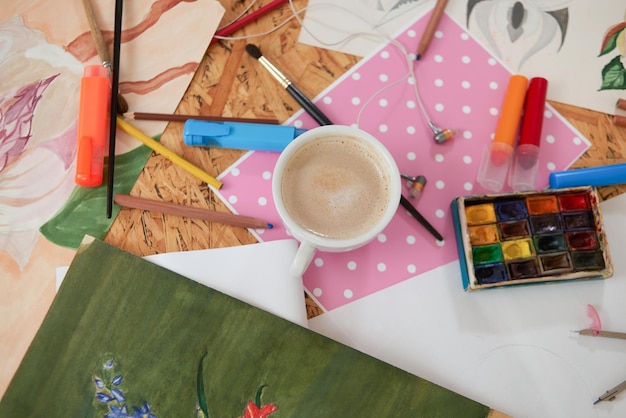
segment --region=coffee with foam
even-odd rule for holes
[[[335,135],[330,135],[319,138],[304,145],[290,158],[285,167],[281,184],[281,192],[285,208],[294,221],[303,228],[316,235],[332,239],[346,239],[360,236],[373,228],[382,218],[389,204],[390,194],[389,186],[390,182],[388,165],[381,157],[378,151],[366,142],[355,137]]]

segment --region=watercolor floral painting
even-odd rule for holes
[[[601,90],[611,89],[626,90],[626,70],[625,66],[626,60],[626,15],[625,13],[623,21],[611,26],[606,32],[602,43],[600,56],[606,56],[611,59],[602,70],[602,81]]]
[[[23,330],[23,322],[38,324],[53,298],[55,268],[69,264],[84,234],[103,237],[113,220],[105,217],[106,185],[96,188],[78,188],[74,182],[80,80],[85,66],[100,64],[81,0],[36,0],[27,2],[4,2],[0,12],[0,151],[0,289],[0,356],[7,359],[6,367],[0,368],[0,397],[35,329]],[[174,112],[206,50],[224,11],[216,0],[155,0],[146,2],[124,2],[122,47],[120,58],[120,85],[125,98],[133,110],[169,113]],[[117,135],[114,191],[127,194],[152,152],[122,132]],[[114,23],[114,0],[91,0],[100,27],[107,42],[111,42]],[[166,127],[166,123],[138,123],[136,127],[156,138]],[[169,50],[165,60],[162,50]]]
[[[95,399],[99,405],[105,409],[104,418],[158,418],[149,401],[143,400],[139,406],[128,400],[123,388],[124,376],[115,372],[115,362],[112,358],[105,361],[99,374],[93,376],[93,382],[95,386]],[[197,404],[194,415],[189,413],[189,417],[202,418],[233,416],[233,414],[210,413],[205,389],[203,364],[207,353],[205,353],[200,360],[197,373]],[[273,404],[263,404],[261,398],[266,385],[262,385],[257,389],[254,401],[248,401],[240,418],[265,418],[274,412],[278,410],[278,406]]]
[[[493,53],[508,64],[513,71],[519,71],[530,58],[538,54],[558,53],[563,46],[569,28],[570,18],[569,6],[572,1],[564,0],[506,1],[484,0],[467,1],[467,12],[466,23],[467,27],[480,33]]]
[[[3,76],[0,86],[0,128],[0,184],[2,188],[0,249],[9,254],[22,270],[27,263],[39,235],[38,229],[64,206],[74,188],[73,180],[79,86],[84,65],[98,63],[95,46],[81,5],[77,0],[72,8],[64,4],[64,9],[74,9],[75,19],[66,15],[56,22],[48,17],[53,2],[38,1],[22,6],[5,7],[0,17],[0,44],[0,66]],[[178,104],[171,97],[181,98],[213,33],[209,28],[202,37],[191,31],[189,19],[184,19],[188,30],[180,32],[179,38],[173,37],[164,25],[173,23],[192,11],[218,10],[208,2],[196,1],[198,6],[184,9],[186,1],[178,0],[160,0],[140,6],[129,4],[123,35],[124,50],[121,55],[129,61],[139,58],[146,62],[140,68],[127,66],[120,72],[121,92],[128,96],[129,105],[169,101],[169,112]],[[175,48],[181,51],[165,60],[156,57],[148,58],[156,46],[162,48],[184,39],[185,33],[201,39],[190,48]],[[103,32],[111,39],[112,17],[112,1],[98,1],[93,3],[103,18]],[[137,148],[138,143],[129,138],[121,138],[118,154]],[[136,174],[146,160],[138,157],[134,170]],[[56,243],[75,248],[81,240],[80,236],[73,245],[62,240]],[[160,42],[166,37],[173,38],[168,44]],[[86,205],[88,198],[73,201]],[[211,20],[220,20],[221,12]],[[46,237],[54,242],[54,234]],[[76,217],[75,224],[84,220]]]
[[[38,228],[58,210],[68,198],[74,188],[72,171],[75,156],[76,126],[76,104],[72,97],[76,94],[82,70],[80,62],[57,45],[48,43],[42,33],[25,26],[22,16],[15,16],[0,25],[0,71],[3,75],[0,85],[0,206],[0,249],[9,254],[22,270],[27,264],[39,235]]]

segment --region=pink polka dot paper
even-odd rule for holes
[[[446,239],[439,243],[401,207],[388,227],[370,244],[348,253],[318,253],[303,278],[306,291],[326,310],[331,310],[457,259],[455,239],[449,206],[454,197],[485,193],[475,180],[483,149],[491,141],[511,73],[498,62],[461,27],[448,16],[444,16],[427,53],[415,66],[414,77],[406,77],[409,70],[406,56],[394,43],[389,43],[364,59],[316,98],[316,104],[336,124],[354,125],[372,134],[385,144],[396,160],[401,173],[413,176],[425,175],[427,183],[419,200],[412,201],[417,208]],[[271,186],[272,171],[279,154],[266,152],[249,152],[221,176],[224,184],[219,193],[235,212],[264,219],[274,224],[275,229],[256,231],[260,240],[267,241],[290,237],[278,218],[272,199]],[[542,135],[538,188],[547,187],[549,172],[567,169],[590,146],[589,142],[566,122],[551,106],[546,105]],[[437,144],[422,114],[412,87],[417,81],[423,104],[437,127],[457,129],[456,137],[442,145]],[[410,53],[415,51],[428,16],[414,23],[396,38]],[[289,120],[289,124],[309,129],[317,126],[309,115],[301,111]],[[403,193],[408,197],[408,190],[405,186]]]

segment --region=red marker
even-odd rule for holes
[[[77,144],[78,148],[75,180],[76,184],[85,187],[97,187],[103,183],[104,157],[109,135],[109,112],[111,93],[111,83],[108,71],[104,66],[98,65],[86,66],[81,83],[79,109]]]
[[[511,174],[511,179],[510,183],[512,188],[517,191],[532,190],[536,189],[536,177],[538,169],[538,162],[541,137],[548,83],[545,78],[536,77],[531,79],[525,101],[524,110],[520,132],[519,141],[515,151],[515,158]]]

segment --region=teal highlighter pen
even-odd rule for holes
[[[290,126],[266,124],[235,122],[215,122],[192,120],[185,121],[183,135],[185,144],[191,146],[215,147],[245,150],[280,152],[296,137],[307,130]]]

